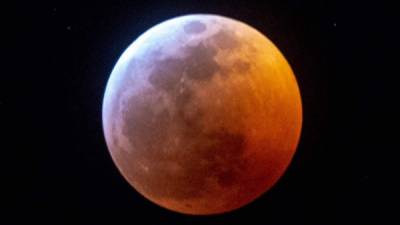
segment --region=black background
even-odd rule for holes
[[[383,224],[393,224],[397,197],[394,193],[396,158],[394,154],[399,149],[395,144],[399,131],[398,124],[397,69],[398,17],[394,5],[374,2],[288,1],[200,1],[114,1],[107,3],[66,2],[38,3],[16,2],[9,8],[3,8],[6,27],[3,56],[6,70],[1,73],[1,137],[2,167],[0,224],[15,224],[40,222],[44,224],[297,224]],[[295,72],[302,94],[304,117],[302,135],[297,152],[287,172],[271,190],[252,203],[236,211],[216,216],[188,216],[165,210],[144,199],[120,176],[109,155],[102,132],[101,113],[102,98],[108,77],[119,56],[130,43],[150,27],[169,18],[190,13],[215,13],[241,20],[258,29],[272,40],[284,54]]]

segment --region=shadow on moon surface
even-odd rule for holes
[[[161,60],[155,59],[155,66],[148,77],[148,82],[155,88],[144,94],[129,97],[127,104],[122,112],[124,124],[122,132],[131,143],[134,148],[129,157],[135,157],[137,161],[146,160],[147,169],[145,173],[137,165],[128,167],[128,174],[135,174],[136,183],[146,184],[145,192],[154,197],[163,198],[167,197],[176,200],[197,198],[203,195],[204,190],[210,190],[210,184],[226,188],[238,182],[246,166],[246,161],[242,156],[245,149],[245,135],[238,133],[233,133],[227,128],[210,124],[204,124],[203,119],[207,111],[198,106],[190,82],[209,82],[213,76],[224,71],[214,59],[217,53],[217,48],[234,48],[240,46],[232,34],[222,34],[226,31],[221,31],[209,39],[214,42],[214,46],[207,46],[202,42],[195,46],[184,47],[185,59],[169,58]],[[194,21],[184,27],[192,32],[201,30],[202,25]],[[237,67],[243,70],[248,68],[244,62],[238,61]],[[164,98],[172,100],[168,105]],[[226,38],[224,43],[218,38]],[[171,107],[176,109],[171,113]],[[159,108],[155,111],[155,105]]]
[[[214,181],[222,187],[228,187],[235,184],[246,166],[246,162],[242,157],[245,147],[245,138],[243,134],[232,133],[223,127],[215,127],[211,132],[206,132],[201,122],[202,118],[201,113],[194,117],[186,120],[181,118],[180,113],[171,116],[166,109],[157,114],[152,110],[151,105],[160,103],[156,101],[150,102],[142,96],[129,99],[130,105],[123,114],[124,121],[123,133],[135,147],[129,156],[135,158],[137,162],[145,159],[148,169],[144,174],[142,169],[135,167],[128,167],[128,173],[133,173],[137,182],[146,184],[146,192],[152,196],[162,198],[166,197],[177,200],[196,198],[203,195],[202,190],[211,190],[206,188],[210,181]]]

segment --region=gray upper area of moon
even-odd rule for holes
[[[139,191],[152,198],[170,198],[176,200],[199,198],[212,188],[216,189],[234,187],[246,165],[246,161],[242,156],[245,146],[245,137],[240,131],[240,121],[230,121],[237,124],[235,129],[229,123],[207,124],[206,115],[216,113],[211,108],[201,107],[202,89],[211,84],[219,84],[224,89],[223,82],[234,76],[248,76],[252,67],[251,56],[258,48],[251,43],[241,41],[241,26],[220,17],[206,16],[188,16],[178,20],[171,20],[151,29],[136,40],[123,54],[114,69],[107,87],[103,111],[103,122],[108,144],[121,172]],[[219,97],[215,95],[213,101],[218,101]],[[187,207],[192,207],[188,202]]]

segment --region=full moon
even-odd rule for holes
[[[112,71],[105,90],[102,112],[103,127],[106,141],[112,159],[122,175],[141,195],[159,206],[185,214],[200,215],[217,214],[235,210],[253,201],[271,188],[284,173],[295,153],[301,132],[302,120],[302,107],[300,93],[293,71],[280,51],[270,40],[258,31],[245,23],[222,16],[205,14],[193,14],[174,18],[156,25],[137,38],[123,53]]]

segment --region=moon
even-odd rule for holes
[[[167,209],[186,214],[199,215],[219,214],[237,209],[253,201],[271,188],[285,172],[296,150],[301,131],[302,121],[302,108],[300,92],[293,71],[283,55],[271,41],[257,30],[242,22],[218,15],[202,14],[193,14],[170,19],[153,27],[137,38],[123,53],[114,67],[107,84],[104,96],[102,112],[103,128],[107,145],[113,161],[124,178],[143,196],[154,203]]]

